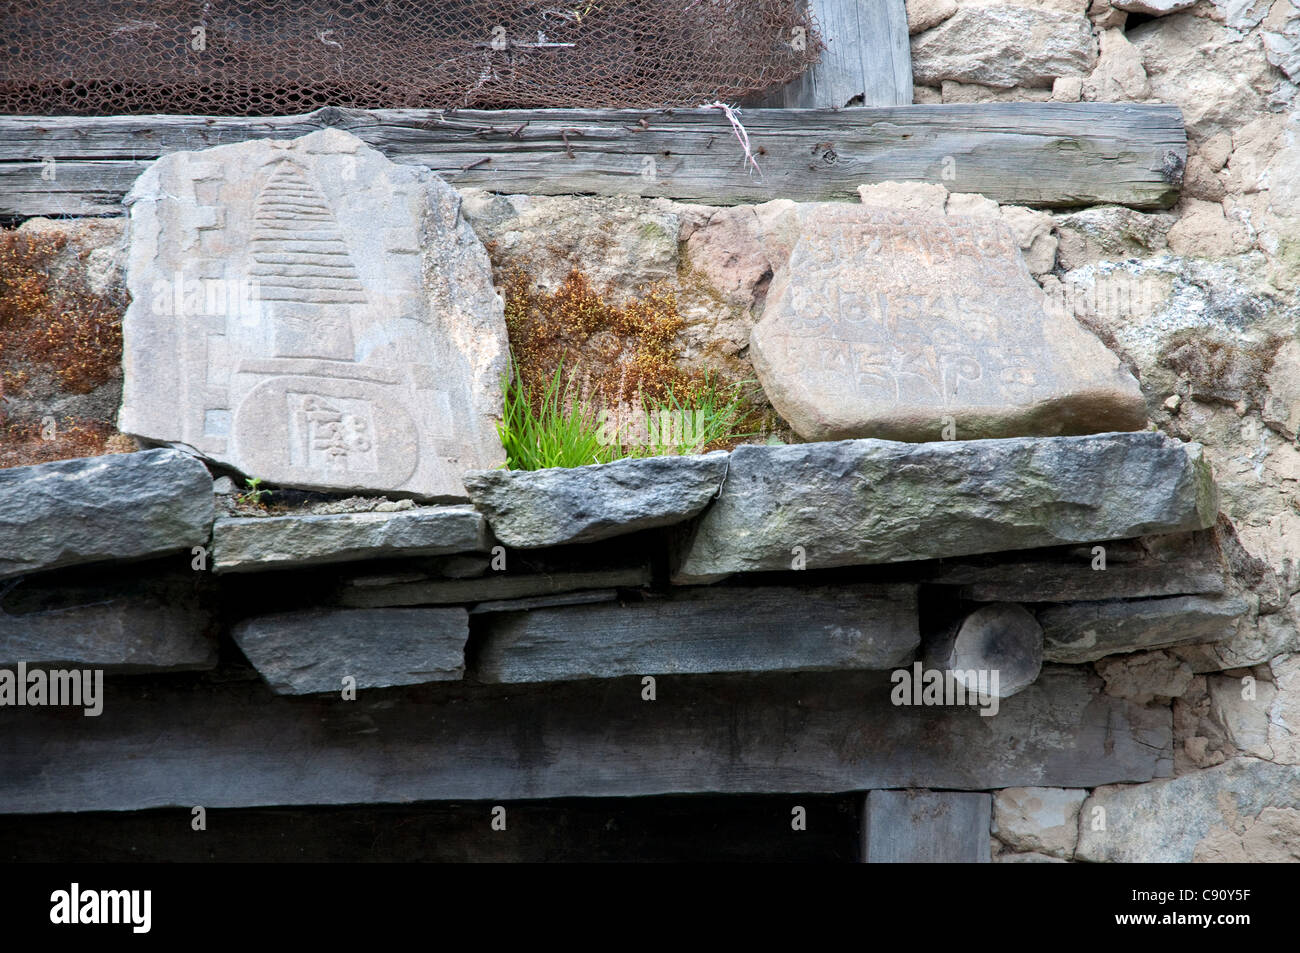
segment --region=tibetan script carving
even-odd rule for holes
[[[459,212],[459,196],[429,170],[396,165],[346,132],[326,130],[292,141],[256,141],[163,157],[141,176],[127,199],[131,215],[128,283],[134,298],[124,324],[126,380],[119,428],[148,440],[188,446],[209,458],[275,484],[312,489],[389,491],[425,498],[464,498],[463,472],[495,466],[505,457],[495,431],[507,346],[502,312],[485,250]]]

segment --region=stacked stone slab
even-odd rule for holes
[[[135,560],[184,551],[208,541],[214,513],[212,482],[205,467],[193,458],[169,449],[146,452],[68,460],[26,467],[0,469],[0,578],[76,565]]]
[[[786,570],[800,557],[809,569],[909,561],[1204,529],[1214,524],[1219,506],[1213,478],[1199,445],[1181,443],[1156,432],[1040,439],[1023,438],[914,444],[866,439],[779,447],[742,446],[732,452],[725,490],[691,530],[681,548],[677,576],[681,580],[706,579],[730,572]]]
[[[536,471],[493,470],[469,473],[464,477],[473,504],[489,516],[495,534],[507,545],[524,549],[595,541],[642,530],[678,524],[698,514],[718,494],[727,471],[728,457],[724,452],[707,455],[627,459],[608,464]]]

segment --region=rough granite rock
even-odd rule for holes
[[[1191,139],[1206,139],[1216,134],[1240,129],[1243,117],[1266,113],[1267,94],[1276,86],[1277,78],[1265,58],[1263,44],[1258,34],[1247,34],[1188,12],[1181,12],[1132,27],[1125,38],[1140,52],[1153,99],[1181,107]]]
[[[1165,213],[1144,213],[1121,206],[1098,206],[1055,216],[1055,225],[1059,237],[1058,258],[1063,269],[1070,270],[1100,260],[1150,256],[1167,248],[1167,233],[1177,219]]]
[[[1248,603],[1238,595],[1218,597],[1186,596],[1138,600],[1121,600],[1067,604],[1040,609],[1037,614],[1044,631],[1044,658],[1055,662],[1076,663],[1092,661],[1111,655],[1183,644],[1213,642],[1229,638],[1236,632],[1238,620],[1248,613]]]
[[[1238,753],[1219,720],[1214,715],[1212,699],[1208,689],[1208,676],[1196,675],[1182,696],[1174,700],[1172,707],[1174,736],[1174,775],[1181,775],[1198,769],[1216,766],[1232,758]]]
[[[1104,786],[1096,789],[1082,807],[1077,859],[1095,862],[1148,863],[1300,861],[1300,767],[1279,765],[1248,758],[1235,758],[1219,766],[1148,784]],[[1104,808],[1104,829],[1100,827],[1097,808]]]
[[[1293,440],[1300,434],[1300,340],[1292,340],[1283,345],[1274,355],[1272,364],[1265,380],[1268,394],[1263,411],[1265,422]]]
[[[1143,64],[1141,55],[1126,38],[1122,29],[1112,28],[1102,32],[1100,40],[1100,55],[1096,68],[1083,82],[1082,93],[1083,100],[1108,102],[1145,100],[1150,95],[1150,86]]]
[[[1179,697],[1187,690],[1195,675],[1186,663],[1167,652],[1157,650],[1107,657],[1099,660],[1094,667],[1105,681],[1107,694],[1145,704],[1157,698],[1168,699]]]
[[[474,505],[484,513],[495,535],[508,546],[527,549],[571,543],[595,541],[642,530],[676,524],[697,515],[717,494],[727,471],[728,455],[722,452],[698,456],[671,456],[621,460],[606,464],[532,471],[491,470],[467,473],[464,479]]]
[[[1067,102],[1071,103],[1080,101],[1083,93],[1083,79],[1079,77],[1058,77],[1054,80],[1051,95],[1051,101],[1058,102]]]
[[[999,208],[999,216],[1013,234],[1031,273],[1037,277],[1054,269],[1058,240],[1052,232],[1054,223],[1051,215],[1045,212],[1021,206],[1006,205]]]
[[[1199,155],[1191,155],[1184,170],[1182,195],[1188,198],[1211,202],[1222,202],[1225,197],[1226,190],[1221,178],[1215,174],[1206,160]]]
[[[186,550],[208,541],[214,513],[213,481],[201,461],[172,449],[159,449],[135,453],[82,458],[0,470],[0,578],[77,564],[133,560]]]
[[[941,100],[944,104],[967,103],[1028,102],[1047,102],[1052,100],[1052,89],[1018,87],[1010,89],[1003,89],[972,83],[964,83],[951,80],[944,80],[941,87]],[[1052,85],[1054,90],[1056,84],[1055,80]]]
[[[1058,858],[1071,858],[1077,842],[1079,811],[1088,794],[1087,790],[1035,787],[1005,789],[996,793],[993,803],[992,832],[1002,843],[1017,851],[1039,853]]]
[[[1206,677],[1206,686],[1211,704],[1211,716],[1222,730],[1230,743],[1244,754],[1268,760],[1281,761],[1288,760],[1276,758],[1269,743],[1270,727],[1270,710],[1278,694],[1277,687],[1270,682],[1251,676],[1210,675]]]
[[[1056,76],[1085,75],[1094,67],[1098,54],[1090,23],[1081,11],[1077,14],[1015,6],[965,6],[936,27],[911,39],[914,81],[919,84],[934,86],[947,79],[996,87],[1051,87]]]
[[[861,185],[857,189],[860,201],[865,206],[888,209],[897,212],[913,212],[942,214],[949,198],[948,189],[939,183],[888,181]],[[817,213],[823,208],[815,205],[807,205],[799,210],[801,226],[812,217],[816,225]],[[829,206],[833,210],[830,222],[846,217],[850,222],[859,220],[836,206]]]
[[[956,0],[907,0],[906,7],[909,34],[914,35],[932,28],[950,17],[957,11],[958,5]]]
[[[329,128],[291,141],[258,140],[165,156],[146,169],[125,200],[130,210],[128,284],[133,300],[124,320],[124,392],[118,427],[139,438],[191,447],[213,460],[276,485],[322,490],[395,492],[421,498],[465,499],[460,476],[467,469],[495,466],[505,458],[495,429],[508,350],[501,298],[495,292],[487,252],[460,213],[461,197],[437,175],[419,166],[398,165],[347,132]]]
[[[464,672],[464,652],[469,633],[468,614],[463,608],[437,609],[370,609],[312,610],[259,617],[240,622],[232,628],[232,637],[277,694],[302,694],[342,691],[345,677],[355,678],[355,689],[376,688],[461,679]]]
[[[487,551],[489,538],[483,517],[469,506],[439,506],[392,512],[370,512],[333,515],[296,515],[269,517],[242,517],[217,519],[213,528],[213,567],[216,572],[241,572],[298,567],[366,559],[393,558]]]
[[[831,440],[865,436],[899,440],[936,440],[949,428],[957,439],[1073,434],[1142,429],[1147,412],[1137,381],[1091,332],[1057,309],[1049,309],[1021,254],[1021,246],[1034,248],[1040,228],[1048,242],[1041,255],[1047,268],[1055,254],[1051,216],[1026,209],[1004,208],[1001,215],[1024,235],[985,215],[965,217],[867,207],[820,205],[807,210],[791,258],[774,278],[764,313],[751,338],[751,357],[764,391],[782,417],[806,440]],[[942,192],[933,198],[943,208]]]
[[[1271,759],[1280,763],[1300,764],[1300,655],[1284,655],[1272,660],[1269,667],[1274,681],[1276,695],[1268,708],[1268,720],[1267,743]],[[1261,688],[1265,683],[1257,680],[1256,689]]]
[[[634,200],[615,196],[550,196],[500,195],[478,189],[465,189],[463,213],[484,243],[491,243],[494,258],[506,267],[522,269],[541,290],[554,292],[573,268],[584,272],[593,286],[619,302],[637,296],[645,286],[675,278],[677,273],[682,206],[670,202]]]
[[[1177,223],[1170,228],[1167,237],[1169,249],[1173,254],[1190,257],[1222,258],[1246,252],[1253,245],[1248,227],[1226,218],[1222,204],[1185,197],[1179,205],[1182,213]]]
[[[24,582],[5,594],[0,610],[0,667],[25,662],[28,666],[60,664],[99,668],[113,674],[210,669],[217,664],[217,621],[196,590],[197,572],[188,576],[145,577],[84,584]]]
[[[801,557],[809,569],[916,560],[1202,529],[1215,523],[1218,495],[1198,444],[1183,444],[1156,432],[1053,438],[938,442],[917,444],[862,440],[775,447],[741,446],[732,452],[727,480],[719,497],[682,541],[677,579],[684,582],[739,571],[788,570]]]
[[[770,254],[763,241],[762,224],[753,206],[737,206],[716,210],[703,225],[692,231],[685,244],[686,254],[692,268],[719,292],[726,304],[734,307],[749,308],[772,275]]]
[[[1286,13],[1282,14],[1283,21],[1277,30],[1269,31],[1263,34],[1263,41],[1268,61],[1286,74],[1289,79],[1300,82],[1300,5],[1293,0],[1279,0],[1279,4]],[[1278,14],[1270,13],[1270,20]]]
[[[1175,647],[1172,652],[1185,661],[1194,672],[1201,673],[1235,669],[1267,663],[1278,655],[1300,651],[1300,616],[1293,599],[1287,610],[1258,617],[1256,627],[1242,625],[1235,636],[1220,642]]]
[[[1217,11],[1222,14],[1227,25],[1239,30],[1248,30],[1259,25],[1270,12],[1270,8],[1275,5],[1275,0],[1210,0]]]

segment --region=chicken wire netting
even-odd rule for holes
[[[482,108],[695,106],[711,100],[730,100],[790,81],[816,60],[819,46],[813,22],[795,0],[327,0],[313,3],[262,0],[23,0],[0,3],[0,113],[93,115],[167,113],[270,115],[296,113],[327,105],[361,108]]]

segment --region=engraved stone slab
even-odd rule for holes
[[[1045,297],[1027,268],[1012,232],[998,220],[827,204],[809,207],[788,264],[775,275],[764,315],[751,336],[751,353],[760,381],[774,406],[801,436],[812,441],[868,437],[909,441],[1067,435],[1143,429],[1147,416],[1137,382],[1102,343],[1063,311],[1047,309]]]
[[[118,428],[142,438],[187,447],[271,484],[329,491],[382,491],[432,499],[465,499],[461,476],[467,469],[490,469],[505,459],[495,428],[507,348],[502,302],[494,290],[486,251],[460,214],[460,197],[427,168],[397,165],[347,132],[328,129],[292,141],[254,141],[162,157],[140,177],[125,200],[130,209],[128,283],[133,300],[124,320],[124,393]]]

